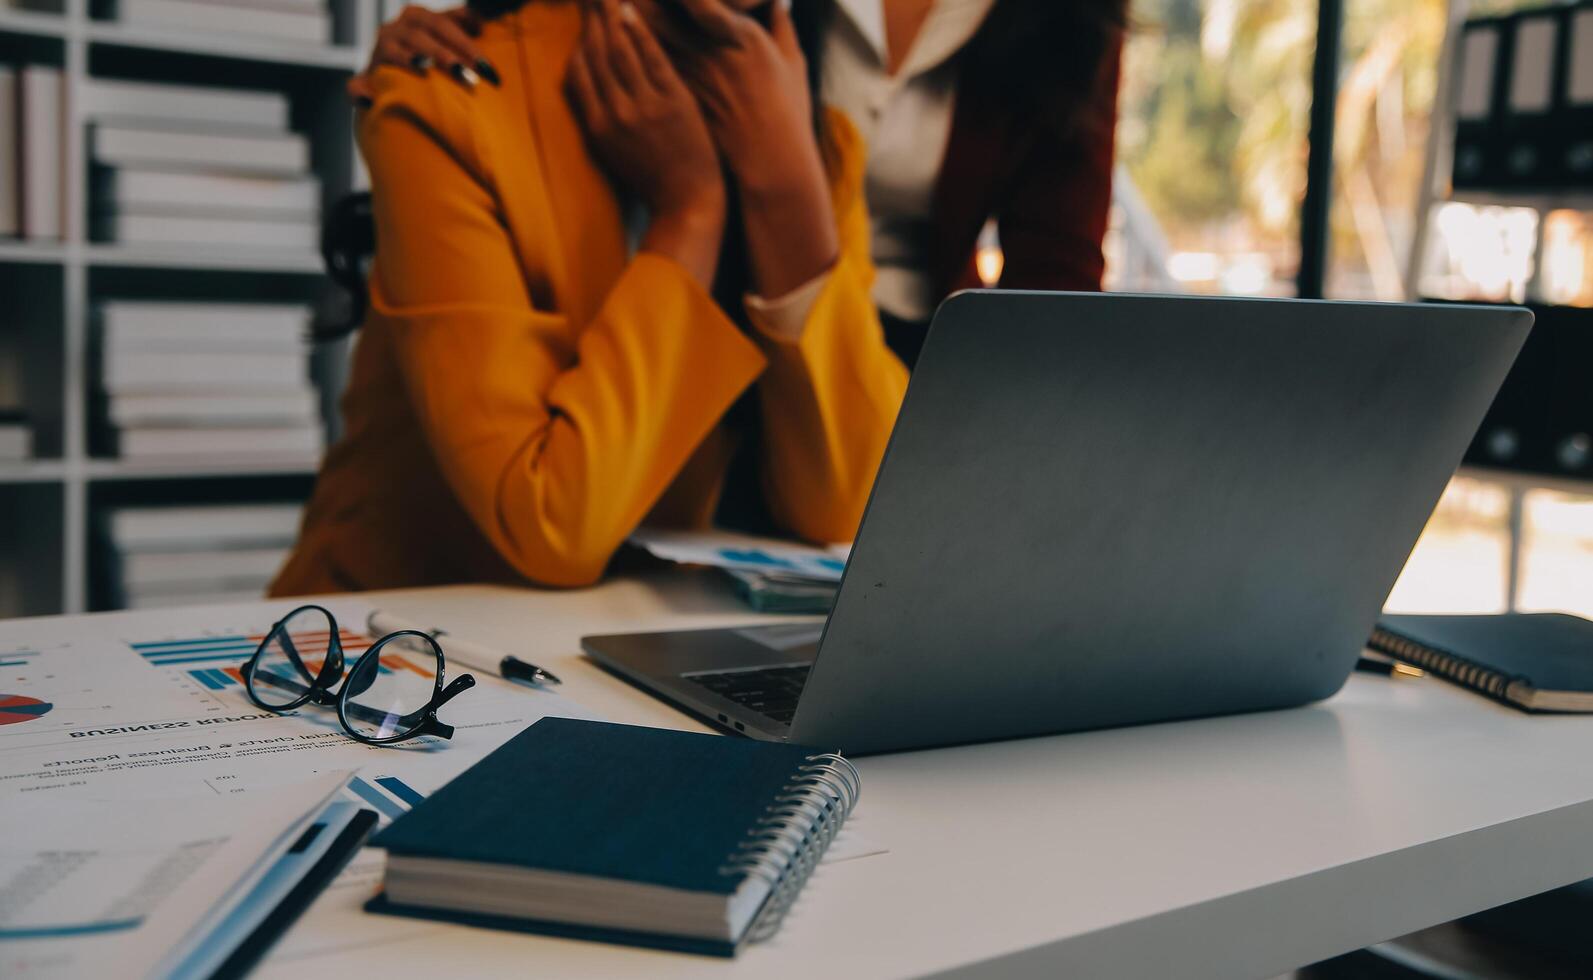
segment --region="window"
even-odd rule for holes
[[[1117,206],[1108,247],[1108,288],[1292,296],[1299,258],[1299,209],[1305,186],[1307,142],[1317,11],[1316,0],[1133,0],[1120,97]]]
[[[1397,301],[1404,298],[1404,279],[1413,239],[1429,131],[1436,98],[1446,19],[1445,0],[1345,0],[1341,59],[1335,121],[1334,163],[1326,296]],[[1487,232],[1434,236],[1469,253],[1462,259],[1469,268],[1498,269],[1495,254],[1519,223],[1491,216]],[[1491,247],[1485,258],[1465,246],[1485,238]],[[1451,214],[1450,221],[1466,219]]]

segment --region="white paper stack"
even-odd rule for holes
[[[325,0],[110,0],[107,7],[111,19],[130,25],[175,29],[187,32],[240,35],[315,45],[329,45],[333,39],[331,13]]]
[[[264,892],[270,876],[302,867],[291,857],[328,832],[313,833],[311,824],[327,822],[349,809],[340,800],[348,780],[348,771],[317,772],[263,787],[230,782],[226,793],[183,785],[179,794],[164,793],[160,778],[146,768],[141,782],[122,781],[120,799],[97,799],[81,790],[82,779],[60,780],[43,792],[10,793],[0,805],[0,831],[7,842],[0,861],[4,880],[38,887],[10,887],[6,906],[7,942],[0,943],[0,976],[38,980],[77,980],[84,977],[140,977],[187,978],[213,975],[240,939],[225,927],[230,917]],[[207,971],[187,968],[195,960],[211,965]],[[209,945],[215,956],[196,956]]]
[[[318,244],[320,185],[311,173],[308,139],[289,129],[289,101],[280,93],[97,79],[84,82],[81,98],[83,115],[90,121],[89,150],[94,165],[93,229],[97,240],[128,244],[232,246],[303,250],[314,249]]]
[[[179,302],[107,301],[99,307],[102,327],[101,368],[108,426],[116,431],[119,454],[126,459],[242,457],[297,460],[313,466],[324,446],[316,391],[309,379],[307,330],[311,311],[297,305]]]
[[[251,504],[118,508],[107,513],[107,527],[111,564],[123,604],[128,608],[152,608],[259,599],[286,559],[297,533],[301,508],[295,504]]]

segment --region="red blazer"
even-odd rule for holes
[[[988,218],[996,218],[1006,262],[999,284],[1005,288],[1099,291],[1104,269],[1102,248],[1110,206],[1121,48],[1120,35],[1103,58],[1090,101],[1064,131],[1026,124],[1002,92],[961,84],[951,132],[934,197],[934,235],[930,270],[942,298],[955,290],[981,285],[974,263],[978,237]]]
[[[933,198],[930,272],[939,300],[958,289],[981,286],[975,263],[978,238],[988,219],[996,219],[1005,256],[1002,287],[1087,291],[1100,290],[1104,266],[1102,250],[1110,204],[1123,30],[1079,18],[1072,45],[1030,44],[1027,51],[998,55],[974,49],[1003,10],[999,0],[987,24],[958,57],[961,65],[953,122]],[[1096,59],[1095,40],[1105,44],[1094,70],[1074,81],[1067,70],[1058,71],[1055,83],[1068,88],[1058,123],[1037,119],[1034,104],[1045,102],[1044,94],[1007,92],[998,72],[973,68],[982,60],[1017,57],[1062,59],[1055,66],[1062,69]],[[833,0],[797,0],[791,11],[809,63],[809,81],[817,94],[823,77],[822,59],[827,31],[838,13]],[[1039,9],[1054,14],[1042,31],[1069,30],[1067,12],[1044,7],[1074,0],[1043,0]],[[1014,27],[1009,15],[1004,31]]]

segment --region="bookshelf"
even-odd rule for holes
[[[362,66],[378,25],[378,0],[330,0],[334,44],[324,45],[130,25],[96,18],[89,0],[66,0],[60,14],[14,9],[0,0],[0,63],[55,65],[64,73],[66,115],[63,188],[66,224],[61,242],[0,240],[0,369],[12,372],[33,428],[35,459],[19,463],[0,461],[0,617],[86,611],[96,607],[94,529],[99,509],[118,504],[302,500],[316,468],[302,459],[280,460],[248,453],[186,462],[106,459],[93,454],[90,435],[91,313],[99,299],[130,296],[157,299],[293,301],[317,305],[327,289],[316,252],[252,247],[128,246],[90,242],[87,233],[89,178],[79,87],[94,77],[271,90],[288,96],[293,128],[310,139],[312,166],[323,187],[323,205],[365,184],[353,141],[343,82]],[[345,349],[318,350],[311,361],[329,431],[335,426],[331,405],[341,381]]]

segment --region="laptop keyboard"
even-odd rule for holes
[[[810,672],[811,663],[754,669],[687,674],[685,678],[727,699],[784,725],[789,725],[795,715],[798,699]]]

